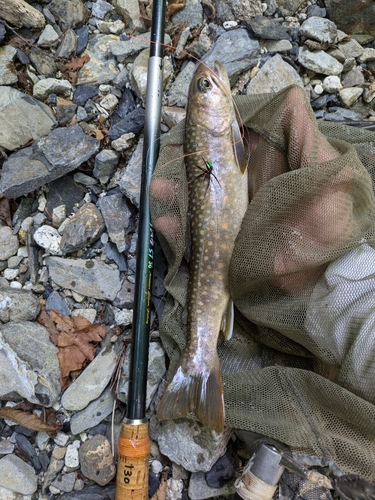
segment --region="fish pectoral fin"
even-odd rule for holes
[[[224,313],[222,318],[220,332],[223,333],[225,340],[230,340],[233,334],[234,322],[234,307],[233,300],[229,299],[226,310]]]
[[[161,399],[158,410],[158,420],[164,420],[182,418],[189,414],[194,414],[198,420],[216,431],[222,431],[224,427],[224,403],[219,358],[218,360],[217,354],[213,366],[209,372],[204,372],[194,375],[190,375],[182,365],[179,366],[172,380],[166,389]]]
[[[236,120],[232,125],[232,137],[234,150],[237,162],[242,174],[246,173],[248,161],[246,154],[245,148],[243,143],[242,136],[239,125]]]

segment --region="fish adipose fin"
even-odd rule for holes
[[[226,310],[222,318],[221,326],[220,331],[223,333],[225,340],[230,340],[233,334],[234,320],[234,305],[232,300],[230,299],[228,302]]]
[[[222,431],[224,427],[224,404],[220,365],[217,355],[211,371],[207,372],[191,375],[184,369],[183,364],[179,366],[172,380],[165,391],[160,402],[158,410],[158,420],[176,419],[183,417],[189,414],[194,414],[198,420],[216,431]]]
[[[248,162],[245,150],[244,143],[243,145],[241,130],[236,120],[232,125],[232,137],[234,150],[237,162],[241,172],[243,175],[246,171]]]

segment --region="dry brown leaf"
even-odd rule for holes
[[[59,312],[55,310],[51,309],[49,312],[49,314],[52,320],[56,325],[57,330],[61,332],[72,333],[73,333],[75,329],[74,324],[72,320],[69,316],[64,316]]]
[[[60,349],[58,354],[58,358],[60,366],[61,375],[60,382],[63,387],[65,385],[70,374],[70,372],[82,369],[87,359],[86,357],[78,347],[74,345],[70,345],[70,346]]]
[[[162,475],[161,480],[159,487],[152,497],[151,500],[166,500],[167,484],[167,476],[168,474],[166,470]]]
[[[39,315],[37,318],[38,323],[39,323],[45,327],[49,332],[51,337],[50,338],[52,342],[56,345],[55,341],[59,333],[55,326],[55,325],[47,311],[45,309],[45,302],[47,302],[43,299],[39,299],[40,304],[41,306],[41,310]]]
[[[9,199],[5,198],[1,198],[3,199],[0,199],[0,220],[1,220],[5,221],[8,226],[12,228],[12,221],[10,208]]]
[[[79,315],[73,317],[72,319],[74,326],[75,330],[80,330],[92,325],[92,324],[88,319],[83,316],[79,314]]]
[[[102,131],[98,129],[93,129],[90,135],[94,136],[97,140],[101,141],[105,136],[102,132]]]
[[[79,71],[85,63],[86,63],[90,60],[90,56],[88,55],[84,55],[86,56],[79,57],[72,60],[64,64],[64,65],[61,71],[62,75],[68,80],[72,83],[75,84],[77,80]]]
[[[33,414],[11,407],[5,407],[0,409],[0,418],[10,420],[29,429],[34,430],[40,432],[45,432],[49,434],[54,434],[63,427],[60,424],[52,425],[45,424],[37,415]]]

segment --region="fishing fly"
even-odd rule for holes
[[[213,171],[213,163],[209,161],[206,161],[202,156],[202,159],[205,165],[204,167],[199,166],[201,165],[196,165],[196,167],[203,173],[198,174],[195,179],[200,179],[200,177],[203,181],[208,180],[206,189],[206,193],[210,185],[211,181],[211,176],[214,178],[219,185],[221,187],[220,183],[217,177]]]

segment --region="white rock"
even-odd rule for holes
[[[17,256],[23,259],[24,258],[28,257],[28,251],[26,246],[22,246],[24,247],[20,247],[17,252]]]
[[[130,147],[132,143],[131,141],[135,136],[135,134],[130,132],[131,133],[128,133],[124,134],[117,139],[113,141],[112,140],[111,146],[114,150],[118,151],[122,151]]]
[[[184,481],[171,478],[167,480],[167,485],[166,500],[180,500],[182,497],[183,486],[183,482]]]
[[[4,270],[4,277],[9,281],[10,281],[17,277],[19,273],[19,269],[10,269],[8,268]]]
[[[153,460],[151,464],[151,469],[153,473],[157,475],[158,474],[163,470],[163,466],[161,462],[158,460]]]
[[[21,283],[16,281],[12,281],[10,284],[10,288],[19,289],[23,288]]]
[[[238,22],[236,21],[225,21],[223,24],[223,28],[227,30],[232,29],[238,26]]]
[[[39,450],[43,450],[47,449],[48,443],[50,439],[50,438],[47,433],[43,432],[38,432],[36,436],[35,441],[39,449]]]
[[[349,87],[343,89],[339,91],[339,94],[342,105],[348,108],[361,96],[363,92],[363,88],[355,87]]]
[[[72,316],[76,316],[80,315],[82,316],[92,323],[95,321],[96,316],[97,312],[95,309],[90,308],[88,309],[74,309],[72,313]]]
[[[314,87],[314,92],[319,95],[321,95],[322,94],[324,90],[321,84],[319,84]]]
[[[75,469],[79,467],[79,455],[78,450],[79,446],[77,447],[74,443],[67,446],[65,457],[65,466],[69,468],[70,469]]]
[[[55,435],[54,441],[57,445],[61,447],[65,447],[68,442],[70,438],[70,436],[60,431],[58,431],[56,437]]]
[[[64,205],[59,205],[53,209],[52,216],[53,226],[56,228],[60,227],[62,223],[66,218],[66,206]]]
[[[328,93],[333,93],[337,92],[342,89],[342,85],[339,77],[338,76],[330,75],[332,76],[328,76],[323,80],[322,85],[324,90]]]
[[[108,94],[100,101],[100,105],[105,109],[109,111],[113,111],[117,106],[118,105],[118,101],[117,97],[113,94]]]
[[[61,236],[57,230],[51,226],[43,225],[35,231],[34,235],[34,239],[36,243],[47,251],[54,255],[62,255],[61,247],[60,249]]]
[[[133,310],[130,310],[124,309],[115,313],[115,323],[118,325],[128,325],[132,324],[133,316]]]

